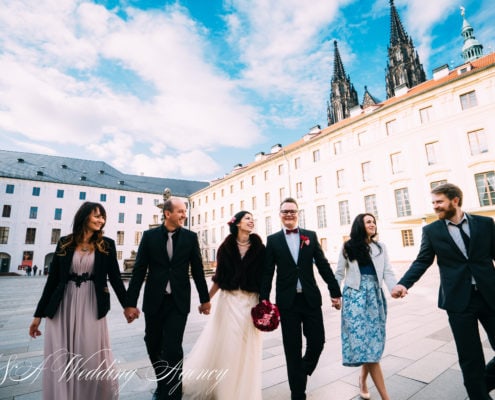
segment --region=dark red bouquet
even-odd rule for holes
[[[254,326],[258,329],[262,331],[269,332],[274,330],[278,327],[280,320],[280,314],[277,305],[272,303],[267,300],[263,300],[251,309],[251,315],[253,320]]]

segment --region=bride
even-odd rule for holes
[[[259,288],[265,248],[259,236],[253,233],[254,223],[252,214],[246,211],[239,211],[229,222],[230,233],[219,247],[217,255],[217,266],[210,292],[211,299],[220,288],[215,308],[212,315],[190,353],[185,359],[183,375],[184,399],[199,400],[261,400],[261,387],[262,341],[261,332],[254,327],[251,317],[251,308],[259,302]]]

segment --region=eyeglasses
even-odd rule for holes
[[[280,213],[285,215],[290,214],[294,215],[298,213],[298,210],[281,210]]]

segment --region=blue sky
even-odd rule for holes
[[[345,69],[362,100],[365,84],[374,97],[385,100],[385,71],[390,31],[390,9],[388,0],[123,0],[0,0],[0,148],[105,161],[124,172],[162,177],[208,180],[224,176],[238,163],[247,165],[259,151],[269,152],[273,144],[287,145],[299,139],[314,125],[326,126],[326,107],[333,67],[333,41],[337,40]],[[495,8],[490,0],[396,0],[395,4],[407,33],[412,37],[429,80],[433,69],[444,64],[455,66],[462,64],[462,46],[460,5],[466,8],[466,17],[487,54],[495,50]]]

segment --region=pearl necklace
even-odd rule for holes
[[[248,246],[252,243],[249,240],[245,242],[241,242],[238,240],[236,240],[237,244],[240,246]]]

